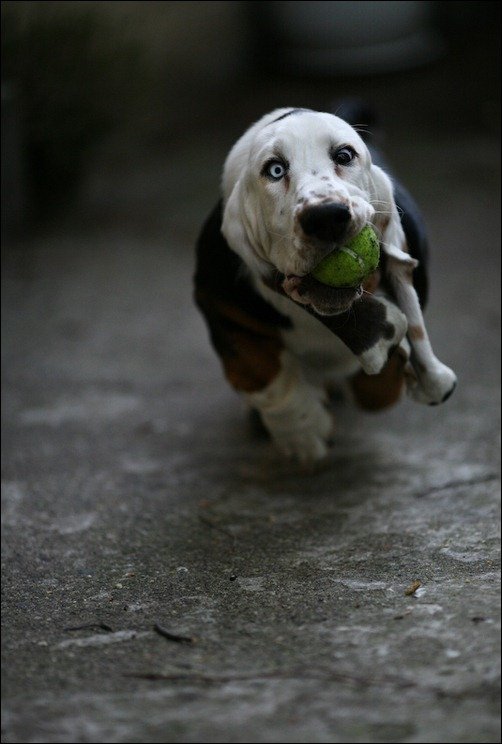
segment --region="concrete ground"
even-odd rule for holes
[[[426,316],[436,353],[459,375],[458,391],[444,406],[425,408],[406,400],[388,412],[370,416],[341,403],[336,407],[337,438],[326,467],[308,475],[281,461],[250,426],[239,398],[226,385],[202,320],[192,302],[193,244],[199,227],[215,198],[222,159],[245,124],[282,101],[264,83],[250,103],[243,95],[222,129],[216,121],[196,126],[174,147],[139,158],[122,174],[118,155],[90,168],[84,208],[18,244],[5,246],[3,265],[4,380],[2,501],[3,517],[3,742],[499,742],[499,433],[500,417],[498,136],[490,124],[490,105],[473,121],[457,116],[465,90],[447,91],[434,69],[413,76],[413,97],[406,80],[373,82],[375,95],[388,110],[390,159],[423,208],[433,246],[431,301]],[[321,85],[315,94],[291,87],[292,105],[324,105],[328,88]],[[428,113],[413,105],[417,89],[431,91]],[[443,101],[450,93],[459,106],[446,122]],[[155,623],[179,638],[159,635]],[[406,593],[415,580],[422,584],[414,594]]]

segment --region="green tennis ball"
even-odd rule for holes
[[[338,248],[321,260],[311,273],[313,277],[323,284],[335,287],[357,287],[365,277],[372,273],[378,267],[380,251],[379,240],[371,226],[366,226],[363,230],[344,246]]]

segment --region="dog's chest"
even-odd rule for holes
[[[293,327],[280,331],[285,348],[300,361],[306,372],[323,377],[337,377],[342,378],[355,373],[361,368],[357,359],[342,341],[303,308],[294,304],[289,298],[285,298],[265,287],[261,291],[266,300],[282,313],[290,318]]]

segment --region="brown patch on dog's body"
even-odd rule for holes
[[[425,329],[421,326],[412,325],[408,327],[408,335],[411,341],[417,341],[425,339]]]
[[[241,260],[229,247],[221,232],[222,206],[220,202],[208,218],[199,237],[197,245],[197,265],[194,278],[195,286],[195,300],[206,321],[212,342],[222,362],[227,379],[235,389],[245,392],[254,392],[264,389],[280,371],[281,366],[280,357],[283,346],[281,331],[292,327],[290,319],[278,312],[259,295],[249,282]]]
[[[195,295],[197,303],[204,313],[209,326],[212,340],[221,360],[227,379],[236,390],[248,393],[260,391],[272,382],[281,369],[280,355],[283,348],[280,329],[261,321],[232,304],[199,292]]]
[[[362,408],[369,411],[376,411],[394,405],[401,396],[405,380],[404,368],[406,363],[402,354],[396,350],[390,357],[387,363],[381,372],[375,375],[368,375],[362,370],[353,377],[350,382],[355,399]]]

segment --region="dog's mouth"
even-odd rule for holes
[[[303,276],[289,275],[284,277],[281,286],[285,294],[298,303],[309,306],[317,313],[323,315],[336,315],[347,311],[355,300],[361,297],[363,291],[361,285],[354,287],[333,287],[322,283],[309,274]]]

